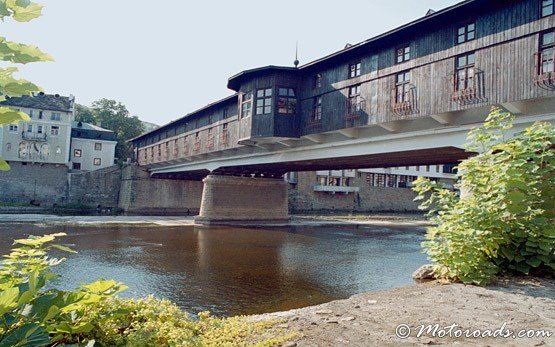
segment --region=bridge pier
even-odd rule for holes
[[[287,184],[283,179],[269,178],[260,178],[214,175],[209,175],[203,180],[204,186],[199,217],[194,218],[198,224],[221,224],[232,223],[285,222],[289,220],[288,211]]]

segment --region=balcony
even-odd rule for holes
[[[207,139],[206,148],[207,150],[211,150],[214,149],[214,135],[210,134]]]
[[[43,142],[47,140],[47,138],[46,133],[38,133],[26,132],[22,132],[22,138],[26,140],[39,141]]]
[[[322,192],[334,194],[339,193],[347,194],[352,193],[356,193],[360,191],[360,187],[344,186],[322,185],[316,185],[312,187],[315,192]]]
[[[483,71],[475,68],[470,68],[464,78],[460,78],[456,76],[453,77],[453,88],[452,101],[456,102],[462,105],[473,104],[487,101],[484,95],[484,84]]]
[[[224,129],[220,135],[220,143],[223,145],[228,145],[229,141],[229,134],[227,128],[225,131]]]
[[[416,88],[412,86],[404,93],[398,95],[396,87],[392,91],[392,103],[391,108],[394,114],[402,118],[413,114],[418,113],[417,101],[416,92]]]
[[[543,89],[550,90],[555,90],[555,49],[551,48],[535,53],[534,62],[535,60],[535,67],[534,84]]]
[[[345,118],[345,123],[346,127],[353,127],[361,125],[360,121],[365,113],[366,111],[366,101],[359,98],[354,98],[346,101],[346,110],[344,118]]]
[[[308,127],[313,129],[321,127],[322,123],[322,111],[321,107],[316,109],[312,109],[310,112],[309,117],[307,124]]]
[[[193,151],[196,153],[200,152],[201,146],[201,141],[199,140],[195,140],[193,147]]]

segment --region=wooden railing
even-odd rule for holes
[[[397,100],[397,88],[393,88],[392,93],[392,103],[391,107],[394,114],[404,117],[418,112],[416,92],[416,88],[412,85],[407,92],[406,91],[403,97],[403,100]]]
[[[352,127],[360,125],[360,120],[361,122],[362,117],[366,112],[366,101],[363,99],[351,99],[346,101],[346,105],[345,109],[346,111],[344,116],[345,122],[346,127]]]
[[[535,63],[534,84],[544,89],[553,90],[555,89],[555,47],[550,50],[535,53],[534,58]]]
[[[314,108],[310,110],[309,118],[307,124],[309,128],[317,128],[321,126],[322,124],[322,109],[318,110]]]

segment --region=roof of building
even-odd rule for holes
[[[238,91],[242,80],[246,78],[253,77],[261,73],[265,74],[271,72],[279,71],[281,72],[285,71],[294,72],[299,69],[296,67],[289,67],[269,65],[269,66],[262,67],[245,70],[229,78],[227,87],[233,90]]]
[[[117,141],[117,137],[115,132],[92,124],[81,122],[74,121],[72,124],[72,132],[71,136],[74,138],[87,139],[97,140],[112,141]]]
[[[45,110],[69,112],[73,112],[74,96],[61,96],[58,94],[46,94],[41,92],[33,96],[11,97],[7,97],[5,101],[0,102],[1,105],[36,109]]]

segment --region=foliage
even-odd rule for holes
[[[47,253],[53,249],[74,253],[69,247],[52,243],[55,238],[66,234],[60,233],[39,237],[31,236],[27,239],[15,240],[16,246],[0,265],[0,342],[0,347],[15,346],[53,346],[70,344],[84,346],[218,346],[245,345],[270,346],[279,345],[293,335],[279,335],[272,327],[276,322],[249,322],[244,316],[222,319],[210,317],[208,313],[199,313],[199,320],[195,320],[171,302],[150,297],[138,300],[116,298],[116,294],[126,289],[126,285],[113,281],[101,280],[81,286],[74,291],[62,291],[54,288],[48,283],[57,277],[50,269],[65,259],[50,258]]]
[[[75,116],[76,121],[80,121],[88,123],[97,124],[105,128],[113,131],[117,134],[118,142],[116,149],[116,157],[121,161],[132,156],[132,150],[130,146],[126,141],[139,135],[144,132],[144,126],[137,116],[131,116],[125,105],[117,101],[105,99],[101,99],[92,103],[92,107],[88,107],[81,105],[76,105]]]
[[[441,184],[420,178],[415,182],[414,190],[419,194],[418,199],[423,200],[422,208],[430,208],[430,217],[437,226],[429,228],[427,238],[423,245],[431,260],[436,263],[435,271],[437,276],[481,285],[489,283],[498,272],[535,273],[552,273],[555,269],[555,174],[554,150],[555,130],[553,124],[538,122],[511,138],[506,139],[507,130],[511,129],[514,117],[498,108],[493,108],[482,128],[470,131],[466,149],[479,154],[461,162],[458,168],[459,185],[462,191],[469,193],[460,198]]]
[[[45,53],[35,46],[22,44],[9,41],[4,37],[0,37],[0,60],[6,62],[14,64],[24,64],[43,61],[53,61],[52,57]],[[9,66],[4,68],[0,68],[0,102],[3,101],[8,97],[18,97],[31,94],[42,90],[38,86],[24,79],[18,79],[12,76],[19,70],[13,66]],[[27,22],[40,16],[41,14],[42,6],[27,0],[0,0],[0,19],[4,20],[6,17],[10,17],[19,22]],[[0,106],[0,127],[7,124],[23,121],[29,121],[28,115],[13,108],[4,106]],[[5,161],[0,159],[0,171],[5,171],[9,170],[9,166]]]

